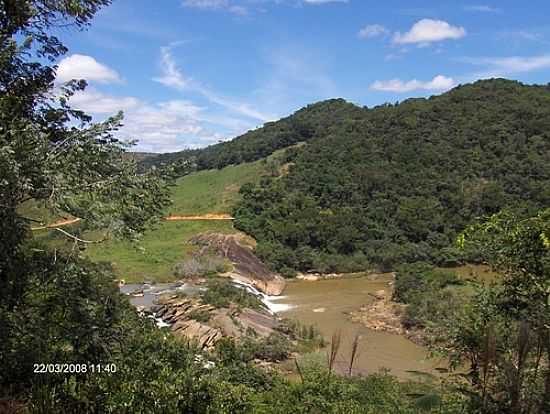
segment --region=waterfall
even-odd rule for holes
[[[245,289],[250,293],[257,297],[264,305],[271,314],[275,314],[287,311],[293,308],[295,306],[290,304],[280,303],[275,303],[286,298],[286,296],[269,296],[262,292],[257,289],[251,284],[236,280],[232,280],[232,283],[237,287]]]

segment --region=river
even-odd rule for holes
[[[375,277],[344,278],[315,281],[290,281],[285,290],[283,298],[278,302],[280,306],[286,305],[289,309],[279,313],[280,316],[296,319],[303,323],[315,325],[328,340],[339,330],[342,335],[342,344],[337,360],[339,371],[346,372],[354,336],[360,334],[359,355],[354,365],[354,373],[366,374],[377,372],[381,369],[389,369],[392,374],[402,378],[411,378],[416,371],[437,375],[436,367],[442,367],[441,361],[428,358],[428,351],[402,336],[388,333],[370,330],[358,323],[351,322],[348,313],[357,310],[374,299],[368,294],[389,289],[390,275],[382,275]]]
[[[346,372],[352,343],[356,335],[360,334],[359,354],[354,365],[354,374],[365,374],[377,372],[382,369],[387,369],[399,378],[410,378],[418,372],[438,374],[434,368],[443,366],[440,362],[429,358],[427,350],[398,335],[370,330],[361,325],[350,320],[348,313],[356,310],[373,300],[369,293],[390,289],[391,276],[387,274],[367,277],[351,277],[314,281],[290,280],[281,297],[270,297],[260,294],[263,301],[269,309],[280,317],[295,319],[304,324],[316,326],[329,342],[335,332],[340,331],[342,336],[341,348],[336,361],[336,369],[341,372]],[[159,294],[177,291],[184,291],[189,294],[197,292],[198,288],[188,284],[158,284],[153,286],[132,284],[124,286],[121,290],[124,294],[143,289],[144,296],[131,297],[131,302],[137,307],[150,307]],[[247,286],[252,293],[259,294],[253,287]],[[156,321],[162,326],[162,321]]]

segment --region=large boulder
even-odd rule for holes
[[[265,264],[259,259],[255,255],[251,246],[243,242],[244,238],[241,234],[231,234],[205,233],[193,237],[190,242],[206,248],[213,248],[221,255],[229,260],[233,265],[233,271],[223,274],[239,281],[250,284],[263,293],[276,296],[282,293],[286,285],[285,279],[278,274],[269,270]]]

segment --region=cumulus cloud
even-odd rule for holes
[[[126,111],[137,107],[141,104],[139,100],[133,97],[115,97],[107,95],[92,88],[87,88],[86,90],[77,92],[71,99],[71,103],[75,108],[83,110],[86,112],[97,114],[111,114],[120,111]]]
[[[92,115],[97,119],[102,119],[121,110],[125,111],[124,126],[117,131],[117,138],[138,141],[137,149],[142,151],[159,152],[166,152],[180,150],[186,148],[199,148],[235,136],[251,128],[250,124],[239,122],[232,118],[228,118],[207,113],[207,108],[201,107],[187,100],[172,100],[153,103],[148,103],[134,97],[119,97],[109,95],[92,88],[88,88],[75,94],[70,100],[71,105]]]
[[[111,83],[120,82],[121,78],[116,71],[103,64],[100,63],[90,56],[74,54],[61,60],[57,69],[57,81],[66,82],[75,79],[85,79],[88,81],[93,81],[103,83]]]
[[[415,43],[424,44],[441,41],[448,39],[458,39],[464,37],[466,34],[466,30],[462,27],[450,25],[448,22],[442,20],[422,19],[414,24],[408,32],[404,33],[395,33],[393,41],[398,44],[411,44]]]
[[[117,96],[103,92],[94,87],[90,87],[83,91],[78,91],[70,100],[71,105],[93,115],[94,119],[100,120],[121,110],[125,112],[124,125],[116,134],[121,139],[138,139],[137,150],[156,152],[176,151],[186,148],[198,148],[239,135],[266,121],[276,118],[263,113],[251,105],[219,94],[188,77],[179,69],[171,53],[172,46],[161,48],[161,74],[154,81],[186,94],[186,98],[162,101],[148,102],[133,96]],[[94,80],[107,83],[121,78],[107,71],[95,71]],[[200,106],[187,99],[191,93],[204,104]],[[70,79],[64,63],[63,79]],[[76,73],[83,74],[82,69]],[[109,69],[106,65],[101,67]]]
[[[447,90],[451,88],[456,84],[454,79],[441,75],[437,75],[432,80],[424,82],[414,79],[406,82],[399,79],[394,79],[386,81],[376,81],[371,85],[371,89],[379,91],[398,93],[404,93],[418,90],[437,91]]]
[[[359,31],[358,36],[361,38],[367,39],[374,38],[380,36],[385,35],[389,32],[388,31],[385,27],[379,24],[371,24],[373,25],[368,25],[363,28]]]

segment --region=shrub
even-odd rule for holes
[[[229,307],[231,303],[243,308],[261,309],[265,307],[262,302],[254,295],[250,293],[245,289],[234,285],[230,280],[215,279],[208,282],[207,289],[201,293],[201,298],[204,303],[210,304],[218,308]]]
[[[224,272],[228,270],[228,263],[221,257],[214,255],[206,255],[208,256],[193,257],[182,262],[176,264],[174,268],[174,275],[178,277],[187,278],[208,276]]]

